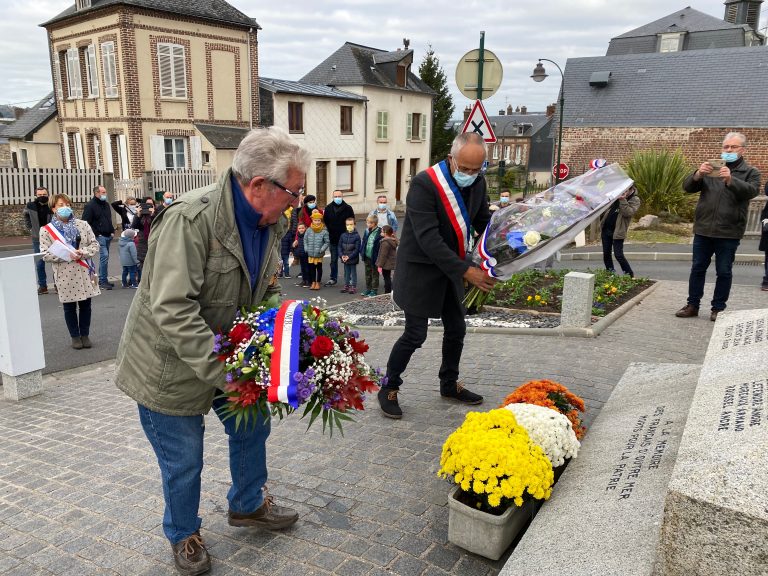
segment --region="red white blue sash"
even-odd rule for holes
[[[74,246],[65,240],[63,236],[59,234],[58,230],[51,224],[48,224],[42,228],[44,228],[54,240],[57,240],[67,246],[75,250]],[[88,261],[82,259],[74,261],[74,262],[85,268],[89,271],[89,274],[95,274],[95,266],[92,261]]]
[[[481,237],[480,241],[478,244],[478,250],[481,257],[480,267],[491,277],[498,277],[495,268],[497,261],[487,252],[486,241],[488,230],[490,226],[487,226]]]
[[[303,301],[289,300],[282,303],[275,318],[273,341],[274,351],[271,358],[270,371],[270,384],[268,390],[268,401],[272,403],[280,402],[288,404],[294,408],[298,408],[299,404],[298,395],[298,384],[293,378],[299,367],[300,332],[302,324]]]
[[[468,212],[457,185],[451,176],[447,162],[444,160],[427,169],[426,172],[435,186],[457,237],[460,258],[464,259],[469,249],[469,241],[470,221]]]

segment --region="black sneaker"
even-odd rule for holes
[[[402,419],[402,411],[397,400],[398,389],[390,388],[381,388],[378,392],[378,399],[381,409],[386,417],[394,419]]]
[[[441,385],[441,396],[444,398],[450,398],[462,403],[473,405],[477,405],[483,403],[483,397],[466,389],[461,382],[457,382],[444,385]]]
[[[102,290],[111,290],[113,289],[113,285],[108,283],[106,284],[99,284],[99,288]]]
[[[198,531],[187,538],[177,543],[172,545],[175,565],[180,573],[186,576],[194,576],[202,574],[210,570],[211,564],[211,560],[204,543]]]

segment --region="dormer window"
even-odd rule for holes
[[[76,11],[87,9],[91,7],[91,0],[76,0]]]
[[[678,32],[674,33],[664,33],[660,35],[660,39],[659,52],[663,53],[670,52],[676,52],[682,50],[682,42],[683,34]]]

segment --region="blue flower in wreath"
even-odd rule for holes
[[[524,232],[515,231],[513,232],[508,232],[506,236],[507,242],[510,247],[520,253],[526,252],[527,247],[523,240]]]

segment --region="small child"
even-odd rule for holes
[[[386,225],[381,228],[383,236],[380,242],[379,252],[376,265],[381,271],[384,281],[384,294],[392,293],[392,285],[391,280],[392,272],[395,268],[397,247],[399,243],[391,226]]]
[[[297,224],[297,231],[293,244],[294,256],[300,262],[301,276],[301,282],[297,283],[296,286],[306,287],[310,287],[310,283],[309,276],[310,276],[308,259],[307,254],[304,248],[304,239],[307,228],[303,221]]]
[[[603,218],[601,226],[601,238],[605,268],[611,272],[615,272],[612,255],[614,254],[624,274],[634,278],[634,273],[624,254],[623,248],[629,225],[633,216],[642,204],[634,186],[618,197],[609,208]]]
[[[323,257],[330,245],[329,233],[325,228],[323,221],[323,214],[317,210],[313,210],[311,217],[312,223],[309,230],[306,231],[304,238],[304,248],[307,254],[309,269],[309,278],[311,282],[310,289],[315,290],[319,290],[321,286],[322,274],[322,265]]]
[[[377,295],[379,283],[379,276],[376,264],[378,256],[381,239],[381,230],[378,226],[378,218],[375,214],[371,214],[366,219],[366,223],[367,229],[362,240],[362,248],[366,279],[366,290],[361,295],[365,297],[372,297]]]
[[[122,288],[138,288],[138,282],[137,277],[139,260],[137,254],[137,248],[134,239],[136,231],[132,229],[127,229],[122,232],[119,242],[119,250],[120,260],[123,268],[122,275]]]
[[[342,293],[355,294],[357,281],[357,265],[359,262],[359,258],[361,246],[361,239],[359,233],[356,231],[354,218],[347,218],[345,222],[346,224],[346,232],[342,233],[339,240],[339,252],[340,258],[344,266],[344,275],[345,283],[344,288],[339,291]]]

